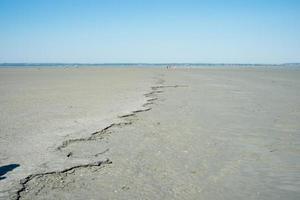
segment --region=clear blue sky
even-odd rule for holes
[[[0,62],[101,62],[148,62],[152,63],[165,62],[201,62],[254,63],[271,63],[300,62],[300,0],[294,0],[195,0],[118,0],[48,0],[0,0]]]

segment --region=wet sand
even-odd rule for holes
[[[43,107],[54,112],[49,118],[60,118],[59,123],[48,121],[48,127],[40,137],[38,131],[29,132],[43,122],[44,113],[40,115],[41,122],[33,124],[29,123],[32,119],[23,123],[26,127],[19,126],[12,123],[17,118],[21,120],[25,111],[7,114],[4,105],[9,106],[16,105],[9,100],[13,84],[16,90],[23,85],[25,90],[30,87],[17,79],[11,80],[8,75],[1,72],[1,82],[5,76],[5,84],[1,84],[1,92],[7,92],[5,98],[1,97],[1,139],[1,166],[17,162],[20,166],[6,174],[6,179],[0,180],[0,187],[9,191],[2,190],[1,196],[19,199],[300,199],[300,134],[300,69],[233,69],[123,69],[118,78],[120,84],[108,85],[108,96],[103,97],[103,88],[99,89],[97,84],[91,89],[89,85],[78,93],[86,91],[85,95],[94,94],[93,102],[85,103],[86,107],[81,107],[83,112],[88,112],[83,116],[77,109],[68,119],[72,120],[81,117],[85,123],[80,127],[70,127],[69,131],[62,131],[67,120],[61,118],[61,109],[56,109],[58,104],[56,97],[51,104]],[[121,69],[96,69],[104,70],[106,74],[94,72],[86,75],[85,80],[96,77],[90,81],[95,85],[99,76],[107,77],[107,82]],[[103,114],[110,113],[109,109],[101,112],[101,107],[114,106],[120,101],[124,101],[121,108],[117,108],[110,118],[102,121]],[[71,72],[59,77],[60,72],[55,72],[57,79],[66,81],[65,75],[69,77],[74,83],[75,68]],[[59,93],[67,99],[75,85],[71,84]],[[87,98],[83,94],[73,105],[81,105]],[[89,69],[77,69],[79,78]],[[106,98],[106,105],[96,100]],[[51,86],[53,92],[59,91],[57,86]],[[43,148],[33,145],[38,140]],[[110,102],[118,94],[120,98]],[[60,125],[61,129],[51,131]],[[49,73],[45,70],[46,81]],[[98,128],[90,128],[99,123]],[[23,178],[20,184],[15,181]],[[91,123],[90,116],[95,116]],[[32,82],[30,77],[26,83]],[[76,79],[77,84],[83,83]],[[3,122],[7,117],[9,121]]]

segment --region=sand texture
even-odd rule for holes
[[[0,198],[24,199],[229,199],[300,199],[300,69],[256,69],[252,68],[204,69],[80,69],[28,69],[0,70],[1,112],[0,146],[1,166],[15,163],[21,165],[3,175],[5,179],[0,180]]]

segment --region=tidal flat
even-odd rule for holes
[[[176,69],[154,68],[98,68],[94,67],[82,68],[0,68],[0,79],[0,199],[229,199],[300,199],[300,69],[252,67],[216,68],[180,68]]]

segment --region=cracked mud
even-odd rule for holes
[[[106,165],[113,163],[108,159],[92,163],[74,166],[70,168],[60,171],[48,172],[39,174],[35,174],[31,175],[20,181],[21,187],[16,194],[12,196],[12,199],[25,199],[34,197],[37,198],[45,190],[57,190],[62,189],[73,181],[67,181],[67,176],[77,176],[84,171],[96,172],[101,169]],[[84,138],[70,139],[63,142],[57,149],[59,151],[63,151],[71,145],[77,143],[84,143],[90,146],[88,142],[95,141],[100,141],[107,136],[112,133],[113,133],[115,128],[121,128],[128,125],[131,125],[134,121],[133,117],[142,112],[146,112],[151,110],[152,108],[146,106],[152,105],[154,101],[158,100],[157,94],[163,93],[163,91],[158,89],[173,87],[179,87],[178,85],[170,86],[165,86],[161,85],[157,86],[151,86],[152,91],[143,95],[148,98],[142,109],[135,110],[128,114],[122,115],[118,117],[124,119],[124,121],[119,123],[113,123],[99,131],[94,132],[88,137]],[[100,156],[108,152],[110,148],[108,148],[103,151],[95,154],[92,156],[96,157]],[[65,156],[71,159],[74,155],[74,152],[71,151]],[[162,83],[165,81],[161,80],[157,83]]]
[[[84,137],[80,136],[56,144],[53,148],[62,159],[73,166],[47,172],[30,175],[21,181],[19,191],[12,196],[16,199],[121,199],[221,199],[230,200],[247,199],[251,200],[262,199],[300,199],[299,170],[296,166],[300,163],[299,150],[299,124],[300,114],[299,72],[286,70],[214,69],[162,70],[154,78],[156,84],[149,84],[146,91],[142,91],[147,100],[140,102],[144,105],[139,109],[117,113],[115,122],[103,129]]]

